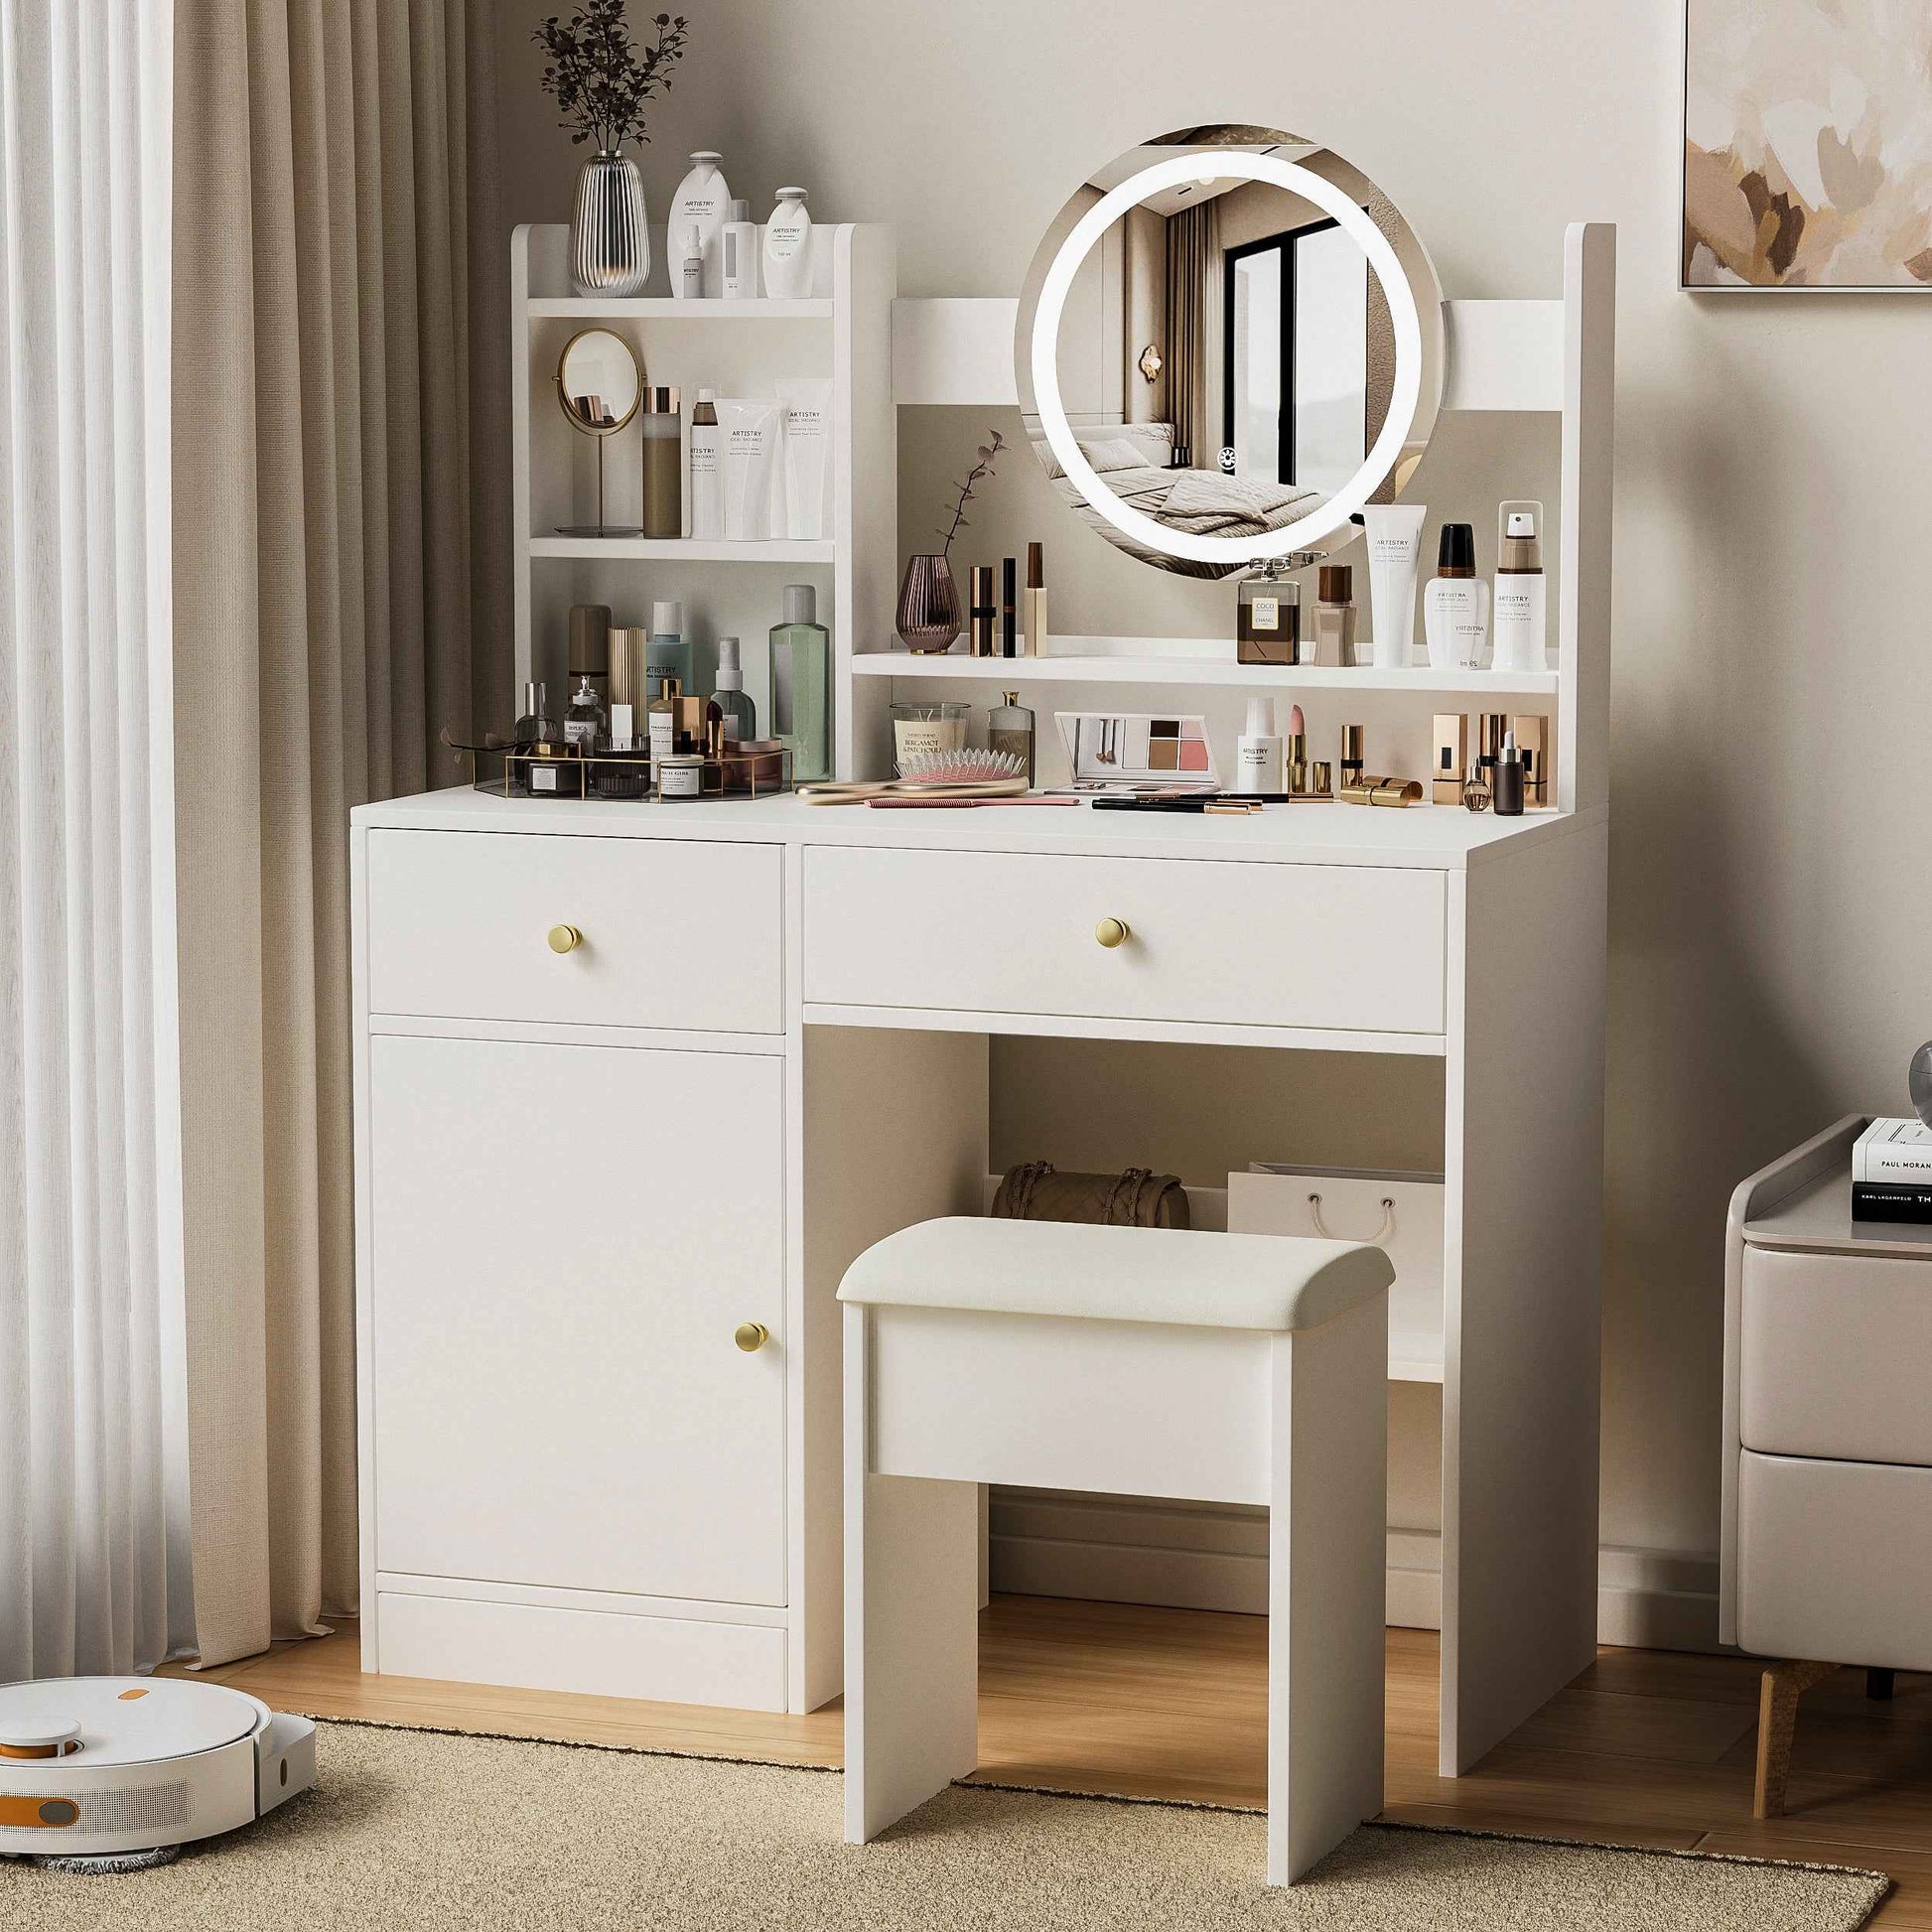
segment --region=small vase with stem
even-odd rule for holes
[[[950,547],[959,530],[970,523],[964,509],[975,496],[975,484],[992,479],[998,456],[1007,446],[1001,432],[994,430],[989,443],[976,449],[977,461],[957,489],[948,526],[941,532],[942,547],[938,552],[916,553],[908,557],[900,587],[897,619],[897,633],[909,651],[919,654],[938,654],[949,650],[963,628],[958,588],[950,568]]]

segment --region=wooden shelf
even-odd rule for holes
[[[1319,666],[1282,667],[1243,664],[1224,656],[1056,652],[1041,657],[978,658],[953,652],[929,655],[888,650],[854,656],[853,675],[900,680],[1039,680],[1120,685],[1163,684],[1490,694],[1500,696],[1555,696],[1559,677],[1555,671],[1443,670],[1425,666],[1395,669]]]
[[[836,543],[833,539],[743,541],[638,538],[578,538],[551,535],[531,538],[529,551],[533,559],[623,560],[783,564],[830,564],[836,559]]]
[[[615,298],[533,297],[528,299],[527,310],[531,318],[555,317],[592,322],[603,320],[651,320],[705,322],[720,320],[772,321],[830,320],[834,305],[830,298],[776,299],[772,298],[684,300],[667,297]]]

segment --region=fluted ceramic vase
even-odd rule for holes
[[[571,273],[574,290],[581,296],[634,297],[645,294],[651,263],[647,212],[640,172],[632,159],[620,153],[602,152],[586,162],[579,176],[571,231]]]
[[[907,561],[897,604],[897,631],[908,650],[917,653],[938,653],[946,651],[961,633],[961,610],[958,591],[945,554],[914,554]]]

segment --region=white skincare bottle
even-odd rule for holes
[[[807,191],[796,186],[777,190],[777,205],[765,228],[763,243],[763,278],[766,297],[777,299],[798,299],[811,295],[811,217],[805,206]]]
[[[722,292],[726,299],[755,299],[759,293],[759,237],[758,225],[751,219],[749,202],[735,199],[729,206],[729,218],[721,233],[722,271]]]
[[[1429,664],[1436,669],[1471,669],[1480,667],[1487,642],[1490,600],[1489,586],[1475,576],[1474,527],[1465,523],[1445,523],[1440,531],[1438,572],[1425,589],[1424,622]]]
[[[1246,728],[1237,741],[1234,791],[1245,794],[1275,793],[1284,790],[1284,743],[1275,730],[1273,699],[1253,696],[1248,702]]]
[[[701,261],[701,287],[692,293],[715,299],[723,293],[722,231],[729,215],[730,190],[719,165],[722,156],[712,151],[698,151],[690,156],[692,167],[678,187],[667,214],[667,229],[674,247],[690,226],[697,226]],[[685,293],[679,285],[681,278],[673,274],[673,293]]]
[[[720,540],[726,536],[725,523],[722,433],[718,421],[714,390],[703,386],[698,390],[689,431],[687,502],[689,506],[690,536],[694,539]]]
[[[700,225],[693,220],[671,224],[669,232],[669,253],[673,295],[679,299],[691,300],[703,298],[705,263],[703,237]]]
[[[1533,500],[1504,501],[1499,508],[1499,547],[1493,607],[1494,671],[1540,671],[1546,668],[1546,588],[1541,549],[1543,503]]]

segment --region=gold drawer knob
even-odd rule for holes
[[[1096,926],[1094,936],[1099,945],[1108,949],[1119,948],[1130,936],[1130,928],[1125,921],[1113,917],[1103,918]]]
[[[579,928],[567,923],[561,923],[552,927],[547,935],[549,947],[559,955],[567,954],[582,944],[583,936]]]
[[[734,1341],[739,1349],[747,1353],[758,1352],[769,1339],[769,1331],[763,1323],[748,1321],[739,1325],[734,1332]]]

